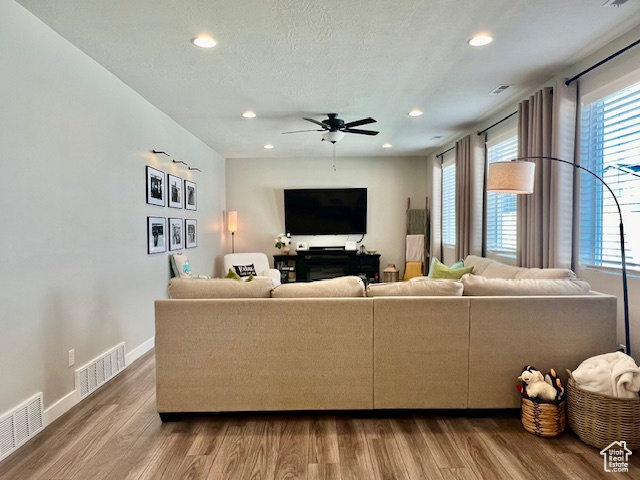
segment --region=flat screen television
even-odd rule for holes
[[[367,222],[367,188],[341,188],[339,189],[284,189],[284,198],[285,226],[287,232],[293,235],[323,235],[346,234],[365,234]]]

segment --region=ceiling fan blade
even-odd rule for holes
[[[320,126],[324,129],[329,129],[329,127],[325,124],[314,119],[303,117],[304,120],[311,122]]]
[[[370,117],[356,121],[345,123],[344,126],[345,128],[349,128],[367,124],[376,123],[376,120]]]
[[[343,132],[349,133],[353,133],[367,135],[374,136],[378,134],[380,132],[376,131],[365,130],[355,129],[344,129]]]
[[[282,134],[300,133],[303,132],[312,132],[325,131],[323,130],[299,130],[301,131],[296,131],[282,132]]]

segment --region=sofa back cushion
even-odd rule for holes
[[[463,295],[468,296],[548,296],[571,295],[585,295],[589,293],[590,289],[590,285],[586,282],[574,280],[550,279],[517,279],[489,278],[473,275],[465,275],[461,280],[464,287]]]
[[[454,280],[434,279],[426,277],[415,277],[407,282],[403,282],[376,284],[370,284],[365,292],[368,297],[392,296],[462,296],[463,290],[462,282]]]
[[[169,297],[172,299],[196,299],[219,298],[268,298],[271,296],[272,284],[269,279],[254,279],[249,282],[240,281],[232,279],[196,279],[172,278],[168,287]]]
[[[283,284],[273,289],[271,296],[274,298],[303,298],[326,297],[365,297],[365,292],[364,283],[359,277],[353,276],[345,276],[332,279],[305,283],[291,283]]]
[[[571,269],[553,268],[524,268],[516,274],[515,279],[560,279],[569,280],[576,279],[576,275]]]

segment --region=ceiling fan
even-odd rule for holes
[[[355,121],[346,123],[341,119],[338,118],[338,114],[334,113],[327,114],[329,118],[321,122],[314,119],[304,117],[302,118],[323,128],[316,130],[304,130],[287,132],[283,132],[283,134],[297,133],[315,131],[325,132],[321,141],[328,141],[334,144],[342,139],[345,133],[353,133],[373,136],[378,134],[378,131],[364,130],[352,128],[359,126],[374,123],[377,121],[370,117]]]

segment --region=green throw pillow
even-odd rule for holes
[[[463,259],[461,259],[450,267],[446,267],[446,265],[442,264],[438,259],[434,257],[432,260],[429,270],[428,274],[427,276],[434,279],[433,274],[436,264],[446,268],[452,269],[456,269],[463,268],[464,264]]]
[[[234,270],[233,268],[230,268],[228,272],[225,277],[226,278],[234,279],[235,280],[241,281],[244,279],[238,275]],[[248,282],[253,281],[254,277],[255,276],[251,275],[244,281]]]
[[[468,267],[452,268],[462,262],[459,262],[451,266],[453,267],[448,267],[440,262],[435,258],[432,265],[432,270],[429,275],[431,278],[450,279],[459,279],[465,274],[473,272],[473,267]]]

